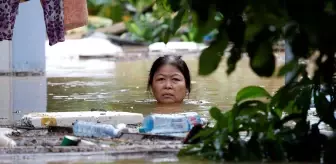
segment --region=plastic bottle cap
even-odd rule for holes
[[[139,127],[139,132],[141,133],[145,133],[145,129],[141,127],[140,129]]]

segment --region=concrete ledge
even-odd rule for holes
[[[18,77],[33,76],[45,76],[45,72],[0,72],[0,76],[11,76]]]
[[[48,153],[54,155],[60,154],[75,155],[87,154],[88,155],[98,155],[96,154],[105,155],[127,155],[150,154],[175,154],[179,151],[182,146],[157,145],[151,145],[147,146],[141,145],[134,145],[130,146],[125,146],[105,147],[107,148],[101,147],[95,147],[89,146],[85,147],[73,146],[56,146],[52,147],[52,146],[48,147],[38,146],[23,146],[12,148],[0,148],[0,159],[11,154],[44,154]]]

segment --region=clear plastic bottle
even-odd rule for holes
[[[139,132],[144,133],[160,134],[169,133],[180,133],[189,132],[193,126],[199,124],[203,124],[203,123],[199,115],[195,112],[186,112],[188,113],[168,114],[155,114],[149,115],[145,117],[143,123],[142,128],[139,129]]]
[[[120,130],[116,129],[113,125],[108,124],[104,124],[92,122],[78,121],[76,121],[73,126],[73,132],[75,136],[84,137],[93,137],[100,138],[113,137],[111,138],[118,137],[120,134]]]

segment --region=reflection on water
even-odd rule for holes
[[[89,155],[85,153],[81,155],[75,155],[77,156],[66,154],[59,154],[57,155],[49,153],[42,155],[28,155],[4,156],[0,162],[0,164],[14,163],[27,164],[136,164],[159,163],[173,163],[186,164],[188,163],[201,164],[205,162],[210,163],[207,161],[197,160],[189,157],[187,158],[180,158],[180,159],[173,154],[159,153],[155,153],[151,154],[144,153],[124,155],[120,155],[116,154],[112,155],[102,155],[105,153],[98,153],[93,155]]]
[[[90,73],[85,73],[81,70],[77,71],[69,67],[64,71],[58,66],[58,72],[71,72],[77,76],[69,78],[69,74],[65,74],[64,77],[48,77],[48,111],[70,111],[89,110],[92,108],[98,108],[111,110],[138,112],[147,114],[153,111],[155,102],[150,93],[146,91],[146,86],[149,69],[154,59],[143,60],[124,62],[102,61],[106,67],[99,66],[98,61],[96,64],[88,65],[83,69]],[[192,90],[190,96],[185,100],[185,104],[183,108],[186,111],[197,111],[206,114],[207,109],[212,106],[218,106],[224,110],[229,109],[238,90],[245,86],[252,85],[257,85],[265,87],[268,91],[273,92],[277,90],[284,82],[283,78],[262,79],[256,76],[249,68],[248,59],[244,59],[240,61],[235,72],[229,76],[226,75],[226,65],[224,59],[218,70],[210,76],[204,77],[197,75],[198,63],[198,57],[193,57],[184,57],[191,71],[192,79]],[[55,74],[52,69],[47,69],[48,76]],[[96,74],[92,74],[91,70],[95,70]],[[108,63],[112,66],[108,67]]]
[[[14,123],[13,121],[20,120],[23,115],[27,113],[34,112],[45,112],[47,104],[46,96],[47,90],[47,86],[46,77],[41,75],[42,76],[25,76],[21,77],[15,76],[0,76],[0,114],[1,112],[0,119],[0,125],[8,125]]]
[[[54,60],[47,62],[47,105],[48,111],[72,111],[89,110],[92,108],[97,108],[109,110],[139,112],[145,114],[153,113],[155,101],[150,93],[146,91],[146,85],[148,73],[151,65],[154,59],[150,59],[125,62],[101,61],[97,60],[91,61],[79,61],[74,59]],[[203,77],[197,75],[198,63],[198,59],[195,55],[194,57],[184,57],[191,71],[192,79],[192,90],[183,107],[184,111],[196,111],[203,115],[207,115],[209,107],[214,106],[218,106],[224,110],[228,110],[235,98],[237,91],[243,87],[250,85],[256,85],[265,87],[268,91],[272,93],[278,89],[285,81],[281,78],[262,79],[256,76],[249,68],[248,60],[244,59],[238,63],[236,71],[230,76],[225,75],[226,65],[224,60],[217,71],[209,76]],[[187,159],[179,160],[174,156],[169,158],[166,156],[143,157],[135,156],[124,158],[117,158],[114,156],[102,156],[98,157],[85,155],[75,159],[65,156],[53,156],[47,156],[32,158],[17,160],[12,158],[8,159],[9,163],[16,161],[16,163],[39,163],[43,164],[60,163],[158,163],[166,162],[179,163],[199,163],[204,162]],[[38,94],[37,90],[27,84],[20,83],[21,87],[16,90],[25,90],[33,93]],[[27,96],[32,103],[37,96]],[[39,81],[34,83],[39,85],[44,86]],[[70,60],[73,65],[69,66],[69,61],[65,60]],[[6,163],[6,159],[2,159],[2,162]],[[22,88],[24,86],[29,87],[29,89]],[[39,101],[46,98],[40,97]],[[18,103],[23,101],[16,100]]]
[[[53,155],[49,154],[49,155],[40,156],[28,155],[23,157],[18,156],[12,157],[6,157],[0,161],[0,164],[8,164],[12,163],[23,164],[139,164],[158,163],[181,164],[201,164],[205,163],[212,164],[218,164],[224,162],[220,162],[208,161],[199,159],[191,157],[178,158],[174,155],[164,154],[166,155],[160,154],[153,154],[148,156],[144,155],[125,155],[127,156],[119,155],[90,155],[92,156],[86,155],[77,156],[57,155]],[[249,164],[260,164],[257,162],[249,162]],[[228,164],[233,164],[233,162],[225,162]],[[302,163],[291,163],[294,164],[304,164]],[[273,163],[276,164],[283,164],[281,163]],[[243,163],[237,163],[239,164],[244,164]]]

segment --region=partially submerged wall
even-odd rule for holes
[[[8,125],[21,118],[23,114],[35,111],[41,112],[46,111],[47,101],[47,90],[45,72],[45,47],[46,33],[42,6],[41,6],[40,1],[32,1],[21,3],[19,7],[19,13],[16,18],[16,19],[12,41],[0,41],[0,86],[1,84],[0,93],[0,125]]]

